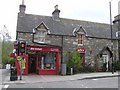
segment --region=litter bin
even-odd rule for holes
[[[17,71],[16,67],[11,67],[10,76],[10,81],[14,81],[18,79],[17,72]]]

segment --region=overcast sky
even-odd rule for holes
[[[47,16],[51,16],[55,5],[58,4],[58,8],[61,10],[60,15],[61,18],[67,18],[81,20],[96,22],[103,23],[108,23],[110,22],[109,5],[109,1],[111,0],[23,0],[25,1],[26,9],[26,13],[31,14],[43,15]],[[3,27],[5,24],[7,28],[11,35],[14,41],[15,38],[17,21],[17,15],[19,11],[19,6],[22,2],[22,0],[1,0],[0,5],[0,12],[1,10],[0,19],[0,30],[4,28]],[[120,1],[120,0],[112,0],[111,5],[112,3],[112,19],[114,19],[114,15],[115,17],[118,13],[118,1]]]

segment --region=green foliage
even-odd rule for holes
[[[10,56],[9,58],[10,51],[11,53],[13,50],[13,43],[9,41],[3,41],[2,44],[2,63],[4,64],[9,63]]]
[[[81,67],[80,70],[80,72],[84,72],[87,73],[91,72],[95,72],[95,68],[94,67],[86,66],[85,67]]]
[[[0,64],[2,64],[2,41],[0,36]]]
[[[115,68],[116,70],[120,70],[120,61],[116,61],[115,63],[114,61]]]
[[[13,65],[14,63],[14,58],[10,58],[8,62],[9,62],[9,64]]]
[[[78,73],[81,67],[82,62],[80,56],[80,54],[76,51],[74,51],[70,53],[70,60],[67,61],[67,67],[70,71],[70,68],[73,68],[74,72],[74,73]]]
[[[107,63],[103,63],[102,70],[103,71],[105,72],[107,69],[106,64],[107,66]]]

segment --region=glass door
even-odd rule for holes
[[[108,70],[108,62],[109,60],[108,55],[102,55],[103,60],[103,64],[104,62],[106,64],[107,72]]]

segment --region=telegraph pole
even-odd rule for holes
[[[112,63],[112,74],[114,74],[114,68],[113,55],[113,41],[112,28],[112,17],[111,8],[111,4],[112,0],[109,2],[110,14],[110,24],[111,36],[111,45],[112,57],[111,55]]]

